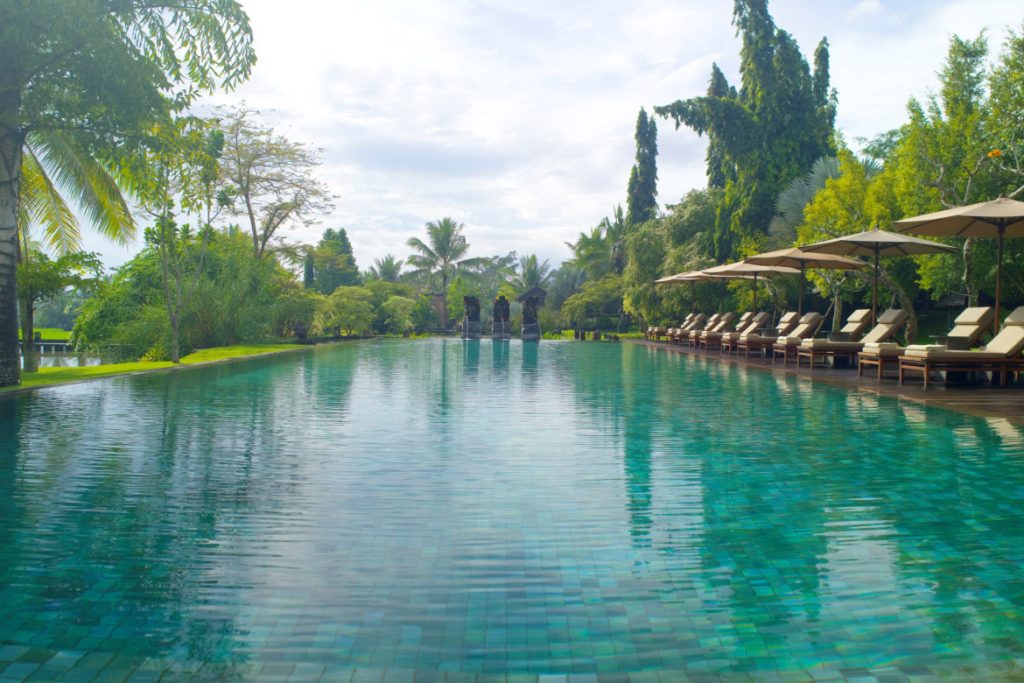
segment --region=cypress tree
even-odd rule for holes
[[[657,216],[657,168],[656,164],[657,150],[657,131],[655,121],[648,116],[643,107],[638,114],[635,134],[636,148],[636,160],[631,170],[627,190],[627,208],[626,225],[632,226],[642,223]]]
[[[734,0],[734,24],[742,39],[739,90],[731,89],[716,65],[713,69],[708,94],[655,108],[656,113],[709,137],[708,166],[708,186],[725,188],[714,226],[714,256],[721,260],[731,256],[738,237],[766,232],[773,214],[776,195],[793,179],[807,172],[818,157],[833,155],[834,93],[829,89],[827,41],[821,42],[815,55],[815,76],[790,33],[777,28],[768,12],[767,0]]]

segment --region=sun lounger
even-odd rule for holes
[[[751,317],[744,326],[737,325],[737,331],[723,333],[720,341],[721,351],[724,353],[731,353],[734,349],[738,349],[737,343],[742,336],[756,334],[765,328],[769,323],[770,318],[769,313],[762,311]]]
[[[742,334],[739,339],[735,342],[738,353],[742,351],[747,358],[753,350],[763,354],[765,350],[773,347],[779,337],[789,335],[799,323],[800,317],[798,313],[790,311],[782,315],[775,329],[775,333],[771,335],[763,335],[758,333],[750,334]]]
[[[922,372],[924,388],[928,387],[930,374],[934,371],[957,372],[991,372],[993,381],[1004,385],[1009,373],[1018,373],[1024,370],[1024,358],[1021,354],[1024,349],[1024,306],[1016,308],[1006,319],[1000,331],[987,345],[978,350],[951,350],[945,346],[933,345],[909,345],[904,355],[899,358],[899,382],[902,386],[907,372]]]
[[[731,320],[724,329],[713,331],[704,331],[697,340],[698,345],[708,350],[720,348],[721,342],[723,335],[733,333],[733,330],[744,328],[753,316],[753,312],[747,311],[742,314],[738,320],[733,324]]]
[[[780,354],[783,358],[787,365],[789,358],[795,357],[796,350],[803,340],[814,336],[823,321],[823,317],[818,312],[811,312],[806,314],[800,319],[800,323],[787,335],[778,337],[772,346],[773,350],[773,364]]]
[[[645,333],[645,337],[649,340],[659,341],[662,336],[668,338],[673,328],[670,327],[650,326]],[[693,318],[697,314],[693,313],[689,313],[686,317],[677,327],[685,327]]]
[[[947,336],[947,348],[968,349],[977,344],[981,337],[991,326],[994,315],[994,308],[986,306],[966,308],[954,321],[954,327]],[[886,366],[898,366],[899,358],[905,354],[906,347],[890,342],[881,342],[877,343],[866,343],[863,349],[858,355],[858,374],[863,375],[865,366],[875,366],[877,370],[877,379],[881,380],[884,375]]]
[[[797,349],[797,363],[799,367],[802,358],[808,358],[811,369],[815,368],[816,360],[820,357],[824,362],[831,358],[834,364],[837,359],[846,358],[852,361],[867,343],[880,343],[889,341],[909,319],[909,314],[901,309],[889,309],[879,316],[876,325],[860,341],[839,341],[828,339],[805,339]],[[863,309],[854,312],[843,329],[854,329],[863,322],[863,318],[870,319],[870,309]]]
[[[708,332],[715,333],[730,329],[732,322],[736,318],[736,314],[730,311],[720,315],[718,319],[714,324],[707,327],[699,333],[691,333],[688,338],[688,344],[692,347],[697,348],[699,340],[703,337],[703,334]]]
[[[705,325],[710,322],[705,314],[701,313],[696,313],[689,323],[673,330],[669,331],[669,341],[676,344],[681,344],[693,331],[703,329]]]

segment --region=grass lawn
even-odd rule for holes
[[[43,368],[34,373],[23,373],[21,385],[0,389],[0,393],[15,390],[83,380],[150,370],[169,368],[176,365],[168,361],[139,361],[95,366],[77,367]],[[199,350],[182,358],[180,365],[185,366],[277,352],[305,347],[295,344],[257,344],[255,345],[241,345]]]
[[[36,327],[34,331],[39,334],[43,340],[52,341],[65,341],[69,339],[71,334],[70,330],[65,330],[58,328],[40,328]],[[19,327],[19,339],[21,339],[21,330]]]

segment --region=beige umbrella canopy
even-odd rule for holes
[[[791,247],[752,256],[745,259],[747,263],[766,265],[782,266],[799,269],[800,275],[799,285],[798,314],[802,315],[802,308],[805,281],[804,270],[808,268],[815,269],[857,269],[865,265],[862,261],[828,253],[814,253],[805,251],[797,247]]]
[[[756,312],[757,304],[757,281],[759,276],[768,277],[789,274],[799,274],[800,270],[789,267],[773,265],[763,265],[741,261],[712,267],[703,271],[704,275],[724,279],[752,279],[753,293],[753,307]]]
[[[899,232],[937,236],[993,238],[998,240],[998,251],[995,302],[995,330],[999,328],[1004,239],[1024,237],[1024,202],[1003,197],[993,200],[912,217],[895,222],[894,226]]]
[[[955,252],[955,248],[937,242],[912,237],[908,235],[876,229],[844,236],[810,245],[805,245],[800,248],[808,252],[817,252],[847,256],[861,255],[873,257],[872,324],[877,323],[877,306],[879,263],[879,256],[917,255],[930,253]]]

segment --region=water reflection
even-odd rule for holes
[[[1024,442],[1020,429],[1004,420],[985,421],[715,365],[629,345],[491,343],[441,340],[368,343],[194,371],[83,384],[0,401],[0,642],[37,642],[42,650],[92,651],[153,662],[287,663],[301,659],[350,668],[569,673],[685,669],[759,674],[899,665],[932,667],[1016,658],[1024,640],[1024,624],[1016,618],[1024,593],[1015,573],[1024,560]]]
[[[97,366],[111,362],[102,358],[85,354],[67,353],[41,353],[37,355],[38,367],[42,368],[47,367],[76,367]],[[24,359],[22,358],[22,367],[24,367]]]

